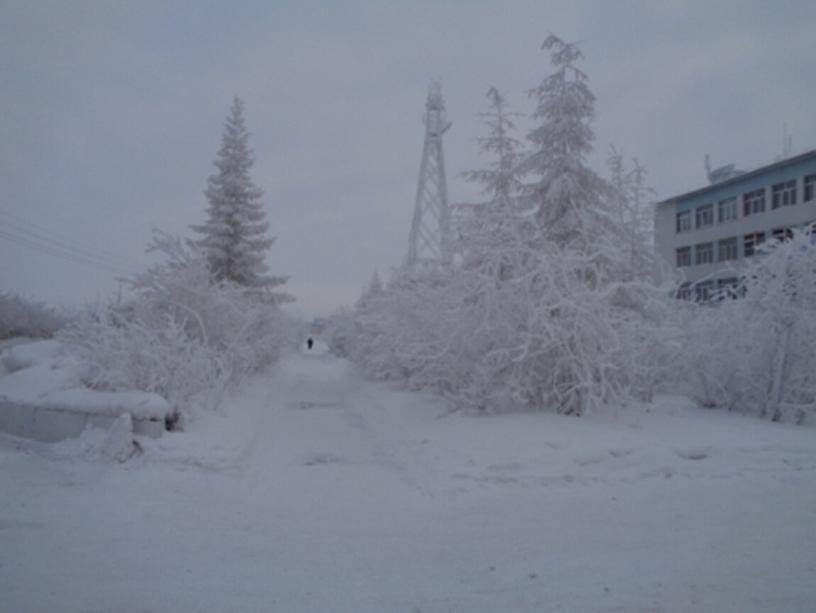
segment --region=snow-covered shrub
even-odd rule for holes
[[[663,318],[663,302],[655,289],[631,283],[616,284],[599,291],[586,285],[575,273],[575,255],[545,243],[529,253],[524,269],[501,280],[483,277],[480,271],[459,270],[449,276],[396,273],[383,294],[358,306],[353,319],[356,332],[352,337],[349,355],[370,377],[404,382],[407,387],[429,389],[451,397],[457,405],[491,412],[512,409],[536,409],[578,414],[628,394],[649,399],[671,359],[655,332]],[[635,307],[627,302],[632,295],[638,295]]]
[[[512,135],[513,124],[502,97],[494,88],[488,92],[487,137],[480,140],[483,150],[493,158],[487,169],[467,174],[484,186],[485,202],[459,206],[456,217],[461,259],[452,271],[397,271],[382,293],[368,291],[356,308],[355,323],[358,330],[350,355],[371,376],[405,381],[411,387],[429,388],[454,397],[459,404],[489,411],[510,408],[542,409],[578,415],[627,395],[650,398],[670,357],[658,336],[669,294],[652,284],[652,257],[640,223],[634,225],[629,199],[643,197],[642,168],[631,182],[616,186],[600,177],[585,164],[593,136],[590,128],[594,98],[576,62],[582,57],[577,47],[550,36],[545,43],[556,71],[530,92],[537,104],[532,118],[539,123],[528,135],[531,150],[523,153]]]
[[[249,173],[254,163],[243,116],[243,103],[236,97],[226,120],[221,145],[214,163],[218,171],[208,178],[206,223],[192,228],[201,237],[189,242],[157,232],[149,249],[163,255],[163,261],[129,281],[129,297],[80,320],[61,335],[62,340],[89,365],[87,384],[94,388],[111,390],[134,389],[158,393],[171,402],[184,418],[191,416],[196,406],[218,406],[225,390],[247,375],[275,361],[284,347],[292,342],[291,331],[277,305],[293,298],[276,290],[287,278],[270,275],[264,258],[275,240],[268,235],[268,222],[260,199],[263,192],[253,183]]]
[[[159,328],[127,317],[112,307],[105,307],[68,327],[60,336],[70,352],[82,360],[85,367],[84,384],[93,389],[109,391],[138,390],[159,393],[181,412],[188,412],[195,405],[216,404],[226,384],[219,367],[219,354],[199,341],[189,337],[184,330],[184,322],[169,317]]]
[[[816,248],[811,235],[797,230],[791,240],[766,244],[742,272],[743,282],[739,298],[725,297],[711,304],[684,305],[685,353],[689,364],[688,373],[692,386],[692,393],[702,406],[725,408],[778,420],[800,421],[816,410],[816,298]]]
[[[53,335],[69,321],[70,317],[67,313],[59,311],[42,303],[29,300],[17,295],[6,292],[0,290],[0,340],[16,337],[49,338]]]
[[[354,312],[348,308],[342,308],[328,317],[321,336],[324,339],[332,353],[339,357],[346,358],[350,357],[351,352],[354,341],[355,331]]]
[[[284,319],[274,299],[265,299],[263,294],[228,281],[212,282],[206,257],[197,247],[185,244],[180,239],[157,232],[151,248],[161,253],[166,259],[131,281],[127,298],[120,303],[108,306],[81,319],[61,333],[60,339],[89,366],[86,384],[95,389],[113,390],[134,389],[159,393],[170,401],[183,416],[189,418],[197,407],[213,408],[220,403],[224,391],[247,375],[275,361],[289,340]]]
[[[362,354],[362,348],[370,344],[371,336],[377,332],[375,326],[364,324],[362,320],[378,311],[377,302],[384,294],[384,289],[378,273],[374,273],[368,285],[364,290],[353,309],[344,308],[333,314],[328,318],[322,335],[333,353],[341,357],[355,359]]]
[[[205,255],[197,246],[186,244],[179,238],[156,232],[149,250],[161,253],[165,258],[162,263],[135,277],[131,286],[135,298],[123,306],[135,319],[159,328],[168,316],[175,321],[182,321],[187,335],[230,357],[240,372],[248,372],[275,361],[288,340],[283,316],[277,305],[280,297],[268,288],[246,287],[227,280],[213,281]]]

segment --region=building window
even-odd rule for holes
[[[720,240],[718,243],[718,259],[720,262],[732,260],[736,260],[738,257],[737,237]]]
[[[676,292],[676,298],[687,301],[692,299],[692,288],[690,283],[687,282],[680,285]]]
[[[736,298],[738,294],[738,279],[735,277],[730,277],[728,278],[722,278],[717,280],[717,290],[719,298]]]
[[[815,174],[804,177],[804,201],[807,202],[813,200],[816,195],[816,174]]]
[[[792,180],[783,183],[777,184],[772,187],[772,207],[774,210],[783,206],[788,206],[796,204],[796,180]]]
[[[793,238],[793,230],[790,228],[783,227],[781,228],[777,228],[772,231],[773,238],[779,241],[789,240]]]
[[[676,218],[676,232],[679,233],[687,232],[692,230],[692,222],[691,211],[684,211],[686,212],[677,213]]]
[[[763,188],[743,194],[743,215],[748,216],[752,214],[757,214],[765,211],[765,189]]]
[[[696,208],[695,214],[696,228],[700,228],[713,225],[714,218],[713,213],[713,204],[708,204]]]
[[[703,243],[695,245],[695,262],[697,265],[713,263],[713,243],[709,242],[707,243]]]
[[[718,204],[718,223],[724,223],[737,220],[738,215],[737,212],[737,200],[735,196],[721,201]]]
[[[686,267],[691,265],[691,247],[686,247],[678,248],[676,251],[676,257],[677,267]]]
[[[765,234],[763,233],[748,234],[744,238],[744,256],[747,257],[753,256],[760,245],[765,242]]]
[[[695,300],[698,302],[707,302],[710,300],[714,286],[713,281],[706,281],[698,283],[694,286],[695,296]]]

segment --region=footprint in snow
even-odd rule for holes
[[[577,458],[574,461],[576,465],[583,466],[589,466],[599,464],[603,462],[605,458],[604,456],[596,455],[590,455]]]
[[[523,469],[523,465],[518,462],[510,462],[508,463],[493,464],[486,466],[487,470],[497,472],[518,472]]]
[[[334,402],[316,401],[312,401],[300,400],[302,401],[297,401],[290,404],[290,407],[296,409],[320,409],[337,408],[338,404]]]
[[[344,460],[340,457],[330,453],[320,452],[313,452],[305,455],[302,459],[301,464],[304,466],[312,466],[344,463]]]
[[[710,447],[689,447],[691,448],[679,449],[674,449],[677,456],[683,459],[697,461],[705,459],[709,456],[711,449]]]

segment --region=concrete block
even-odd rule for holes
[[[18,405],[9,401],[0,401],[0,430],[16,436],[26,437],[30,437],[33,430],[33,411],[31,407]]]
[[[33,411],[33,428],[30,437],[44,442],[53,442],[69,438],[78,437],[84,429],[84,415],[76,413],[45,408],[37,408]]]

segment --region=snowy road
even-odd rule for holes
[[[357,379],[346,363],[325,355],[293,355],[272,376],[253,381],[217,415],[146,446],[146,453],[122,466],[83,459],[79,442],[50,447],[7,437],[0,439],[0,611],[131,612],[173,611],[402,612],[572,611],[577,612],[814,611],[816,590],[816,430],[693,409],[677,399],[665,399],[659,407],[622,409],[617,415],[578,419],[549,415],[478,417],[450,413],[430,396],[395,392]]]

